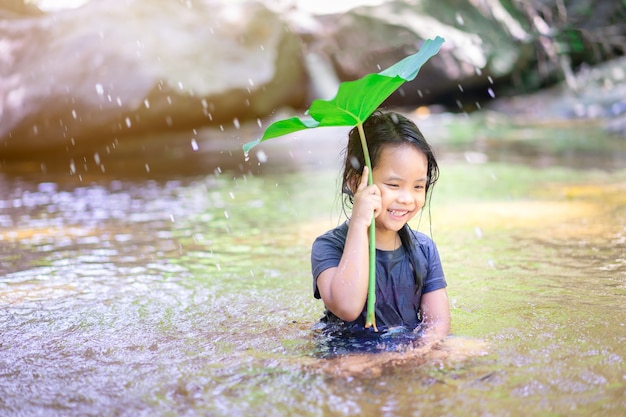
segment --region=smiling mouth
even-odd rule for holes
[[[395,217],[402,217],[408,214],[409,212],[410,211],[389,210],[390,214]]]

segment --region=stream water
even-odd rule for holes
[[[453,323],[451,344],[437,354],[385,366],[377,373],[326,372],[324,360],[315,358],[316,345],[312,328],[322,314],[322,303],[312,298],[309,252],[313,238],[342,220],[337,191],[338,161],[335,131],[322,132],[319,141],[280,139],[244,161],[237,142],[216,149],[210,131],[165,152],[160,138],[138,139],[124,157],[113,158],[125,146],[104,147],[88,154],[58,155],[31,164],[4,160],[0,172],[0,416],[459,416],[623,416],[626,412],[626,309],[626,144],[622,138],[597,137],[607,148],[563,152],[548,129],[538,129],[532,139],[451,143],[434,134],[442,171],[429,211],[411,225],[433,235],[441,254],[448,281]]]

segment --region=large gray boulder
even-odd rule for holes
[[[288,30],[277,14],[257,2],[182,2],[167,0],[129,0],[122,2],[93,0],[80,8],[38,16],[0,20],[0,155],[26,153],[41,149],[77,146],[85,142],[114,141],[126,136],[169,129],[176,130],[209,124],[231,126],[239,124],[233,115],[243,118],[262,117],[283,106],[301,106],[306,98],[306,75],[301,58],[300,39]]]
[[[426,104],[442,100],[442,95],[457,93],[470,89],[481,88],[487,98],[489,86],[496,80],[508,77],[518,68],[528,65],[531,56],[530,35],[517,20],[502,7],[499,1],[486,1],[484,10],[467,0],[406,0],[402,1],[389,1],[374,5],[357,7],[342,14],[317,16],[324,30],[311,36],[309,49],[331,61],[340,80],[352,80],[385,68],[416,51],[425,39],[441,36],[446,40],[440,52],[425,65],[416,79],[399,90],[395,99],[396,104]]]

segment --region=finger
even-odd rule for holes
[[[368,181],[368,167],[366,166],[364,166],[363,171],[361,178],[361,180],[358,187],[358,190],[362,190],[367,187]]]

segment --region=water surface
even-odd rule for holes
[[[433,236],[439,246],[448,281],[456,346],[439,354],[385,368],[377,375],[338,375],[323,371],[311,329],[322,314],[322,305],[312,297],[309,257],[311,240],[342,220],[337,191],[337,147],[321,137],[322,143],[292,151],[291,142],[266,147],[245,163],[235,151],[207,150],[187,156],[159,165],[159,160],[86,158],[71,171],[67,157],[32,164],[4,162],[0,187],[0,414],[19,416],[175,416],[186,415],[239,416],[257,415],[418,416],[448,415],[493,416],[559,415],[578,416],[624,416],[626,320],[626,173],[618,165],[602,170],[596,152],[581,168],[560,162],[558,150],[548,154],[550,164],[534,164],[513,152],[497,153],[483,143],[457,145],[434,139],[441,156],[442,174],[429,211],[412,225]],[[188,159],[188,164],[179,175],[175,166]],[[605,152],[606,161],[615,161],[615,152]],[[472,349],[479,340],[487,349]]]

